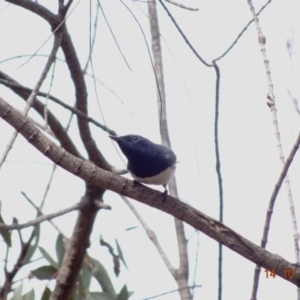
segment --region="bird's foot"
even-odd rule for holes
[[[138,181],[134,180],[133,179],[132,188],[135,188],[136,185],[140,184]]]
[[[168,191],[166,187],[166,184],[165,184],[162,186],[166,189],[165,190],[163,193],[163,202],[166,200],[168,195]]]

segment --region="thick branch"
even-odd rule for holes
[[[105,131],[110,135],[117,135],[117,134],[114,130],[110,129],[84,113],[75,107],[72,107],[56,97],[52,95],[50,95],[44,92],[38,91],[37,96],[47,97],[54,102],[70,111],[75,114],[85,119],[89,122],[100,128]],[[18,89],[21,91],[24,91],[30,93],[32,92],[32,89],[21,85],[13,81],[12,81],[5,79],[0,78],[0,84],[2,84],[6,86],[6,87]]]
[[[48,108],[48,124],[58,140],[61,144],[63,148],[74,155],[78,157],[82,157],[69,136],[65,131],[64,128],[59,121]],[[24,100],[27,101],[27,100],[31,92],[19,87],[23,87],[21,84],[0,70],[0,78],[10,82],[15,85],[6,85],[14,92]],[[35,99],[33,104],[33,108],[40,114],[40,116],[44,118],[44,111],[45,105],[36,98]]]
[[[171,148],[171,145],[168,128],[166,108],[166,100],[164,82],[164,78],[162,56],[161,46],[160,41],[159,26],[157,14],[156,3],[155,1],[148,1],[148,9],[150,22],[152,41],[152,49],[154,60],[154,65],[156,77],[158,93],[157,92],[158,111],[158,115],[160,122],[160,131],[162,144],[170,148]],[[172,274],[178,285],[181,298],[187,300],[192,298],[190,290],[188,287],[189,266],[187,246],[187,241],[185,236],[184,223],[176,218],[174,219],[177,239],[178,251],[180,264],[176,272]],[[169,183],[169,190],[171,195],[179,199],[175,177]]]
[[[117,193],[131,198],[143,203],[161,210],[181,220],[237,253],[256,264],[262,267],[270,270],[275,269],[278,276],[300,287],[300,266],[289,262],[278,255],[272,253],[258,246],[220,222],[204,214],[200,211],[183,202],[171,196],[166,197],[158,191],[154,190],[142,185],[132,185],[132,181],[115,174],[99,168],[93,164],[78,158],[70,154],[47,138],[36,126],[10,106],[7,102],[0,98],[0,117],[12,126],[32,144],[37,149],[52,161],[71,173],[96,186],[102,189],[108,189]],[[294,269],[295,275],[293,278],[285,277],[282,270],[291,268]],[[94,219],[95,209],[91,207],[87,216]],[[86,229],[82,227],[83,233],[88,233],[91,228]],[[74,230],[81,230],[77,226]]]
[[[83,73],[73,44],[70,36],[67,30],[66,25],[63,25],[62,30],[63,34],[62,47],[72,80],[73,80],[75,89],[76,97],[76,107],[81,111],[86,114],[88,114],[87,109],[87,91]],[[111,170],[111,167],[102,154],[99,150],[91,134],[88,121],[84,118],[78,117],[78,125],[81,138],[89,155],[89,159],[93,162],[98,166],[106,170]]]
[[[54,30],[59,24],[62,35],[62,40],[61,47],[65,57],[74,85],[76,97],[76,104],[77,108],[87,115],[87,91],[83,73],[79,61],[78,57],[65,23],[62,23],[64,15],[59,14],[55,15],[45,8],[36,2],[25,0],[8,0],[8,2],[18,5],[35,13],[47,21]],[[78,117],[78,125],[81,138],[89,156],[89,159],[94,162],[98,166],[107,170],[111,170],[111,167],[98,148],[91,134],[88,121],[84,118]],[[64,14],[66,12],[64,8],[63,10]]]

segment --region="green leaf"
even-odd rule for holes
[[[11,245],[11,232],[8,230],[4,229],[0,229],[0,234],[3,238],[3,239],[9,248],[10,246],[11,248],[12,243]],[[1,213],[2,203],[0,200],[0,223],[5,224],[4,220],[3,219]]]
[[[39,243],[40,235],[40,225],[37,225],[34,230],[35,230],[34,235],[35,233],[35,239],[34,244],[29,246],[24,259],[24,264],[26,264],[30,262],[30,260],[35,252]]]
[[[56,241],[56,253],[58,261],[59,266],[61,266],[65,251],[65,247],[63,237],[61,234],[58,234]]]
[[[116,300],[116,293],[114,289],[114,287],[107,272],[105,268],[100,262],[95,259],[91,257],[89,257],[90,262],[87,264],[86,262],[84,263],[88,265],[86,266],[93,265],[91,273],[92,271],[93,276],[97,281],[100,285],[100,286],[105,285],[106,289],[108,295],[111,295],[112,299]]]
[[[32,291],[30,291],[24,295],[23,296],[22,300],[34,300],[35,298],[35,293],[33,289],[30,290]]]
[[[133,230],[139,227],[137,227],[137,226],[134,226],[130,227],[124,230],[127,231]]]
[[[47,266],[43,266],[31,271],[31,272],[37,279],[42,280],[48,280],[53,279],[53,275],[57,272],[57,269],[53,268],[53,267],[49,265]]]
[[[51,290],[47,287],[45,287],[44,292],[43,292],[41,300],[49,300],[51,295]]]
[[[82,266],[81,272],[79,278],[79,282],[81,290],[86,291],[90,290],[89,289],[92,276],[92,272],[91,271],[87,266],[88,265],[84,264]]]
[[[117,240],[117,239],[115,240],[117,249],[118,255],[126,268],[128,270],[123,254],[123,253],[119,244]]]
[[[117,300],[128,300],[129,298],[128,290],[127,289],[127,285],[124,285],[122,289],[118,295],[117,298]]]
[[[57,270],[59,269],[59,267],[58,263],[54,261],[54,260],[50,255],[43,247],[39,247],[39,249],[44,258],[49,262],[51,266]]]
[[[13,297],[9,300],[21,300],[22,298],[23,283],[21,281],[21,284],[14,290]]]

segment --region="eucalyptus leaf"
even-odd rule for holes
[[[44,258],[49,262],[51,266],[57,270],[59,269],[59,265],[58,264],[43,247],[39,247],[39,249]]]
[[[43,266],[31,271],[31,272],[37,279],[44,280],[49,280],[53,278],[53,276],[57,271],[57,269],[53,268],[53,267],[49,265],[47,266]]]

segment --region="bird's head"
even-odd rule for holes
[[[121,137],[113,136],[109,136],[111,139],[117,142],[120,148],[126,157],[129,158],[142,152],[146,151],[150,148],[153,143],[149,140],[141,136],[137,135],[126,135],[124,136],[119,136]]]

